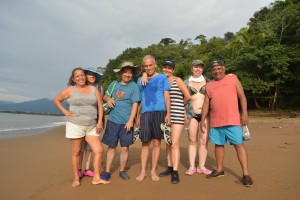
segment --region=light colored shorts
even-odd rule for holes
[[[84,125],[79,125],[69,122],[67,122],[66,125],[66,138],[75,139],[85,137],[86,135],[99,136],[101,135],[99,134],[97,134],[96,131],[96,126],[95,124],[91,125],[83,126]]]
[[[210,128],[209,138],[209,142],[219,145],[225,145],[228,140],[230,144],[231,145],[236,145],[243,144],[244,142],[242,134],[242,130],[241,126],[222,126],[224,127],[220,127]]]

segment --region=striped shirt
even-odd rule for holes
[[[170,114],[171,112],[171,123],[174,124],[183,124],[184,126],[184,100],[183,95],[180,89],[177,84],[176,79],[175,77],[174,80],[172,84],[170,93],[171,107]]]

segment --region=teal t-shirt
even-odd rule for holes
[[[116,103],[114,107],[109,114],[108,119],[109,120],[115,123],[121,124],[125,124],[128,122],[131,112],[132,108],[132,104],[136,102],[140,102],[141,97],[140,95],[140,91],[138,85],[134,82],[132,81],[127,84],[123,85],[119,82],[117,82],[114,89],[112,93],[112,97],[114,98]],[[114,83],[113,81],[108,87],[108,91],[111,91]]]

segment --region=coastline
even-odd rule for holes
[[[189,176],[183,175],[188,166],[187,147],[187,134],[182,132],[181,141],[181,160],[179,169],[180,183],[176,185],[170,184],[170,177],[161,178],[159,182],[150,181],[150,161],[151,155],[149,155],[147,171],[148,175],[143,182],[138,182],[134,179],[140,172],[139,158],[141,143],[137,142],[130,149],[127,170],[131,178],[128,182],[119,178],[118,171],[120,147],[117,147],[115,159],[112,169],[111,185],[92,185],[90,177],[83,177],[82,184],[79,188],[71,188],[72,174],[70,156],[71,150],[69,140],[65,138],[64,126],[55,127],[42,133],[23,137],[6,138],[0,139],[0,155],[2,159],[0,167],[2,174],[2,180],[0,184],[0,199],[30,199],[34,200],[43,199],[63,199],[67,198],[73,200],[98,198],[109,199],[162,199],[169,198],[174,200],[203,198],[208,199],[216,199],[221,198],[237,200],[244,199],[287,199],[291,200],[300,198],[300,175],[299,171],[300,163],[300,127],[299,118],[257,117],[250,117],[249,128],[252,140],[245,142],[248,152],[250,173],[254,180],[254,184],[250,189],[234,182],[242,177],[241,170],[233,147],[227,144],[224,163],[226,176],[210,180],[199,174]],[[210,142],[206,167],[210,169],[215,168],[214,147]],[[157,171],[161,172],[166,168],[165,150],[165,142],[162,140],[162,148]],[[104,146],[105,152],[102,162],[104,164],[107,146]]]

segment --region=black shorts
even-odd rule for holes
[[[141,141],[144,142],[149,142],[153,139],[161,139],[163,138],[163,134],[160,127],[161,123],[164,123],[165,121],[166,112],[164,111],[153,111],[155,112],[150,112],[142,113],[140,123]]]

